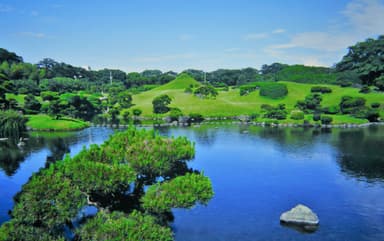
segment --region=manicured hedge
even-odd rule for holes
[[[314,93],[331,93],[332,91],[332,89],[328,87],[322,86],[315,86],[311,88],[311,92]]]
[[[288,94],[288,90],[286,85],[284,84],[272,82],[264,82],[266,83],[262,85],[260,89],[260,95],[263,96],[274,99],[282,98]]]

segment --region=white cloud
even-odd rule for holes
[[[304,32],[293,35],[288,42],[269,46],[263,51],[279,61],[292,62],[293,56],[297,63],[312,65],[331,65],[340,60],[346,49],[350,46],[369,37],[374,37],[384,33],[384,2],[377,0],[352,0],[341,13],[344,17],[344,26],[341,22],[328,26],[329,31]],[[313,55],[313,52],[317,52],[317,55]],[[307,52],[307,54],[302,53]]]
[[[361,34],[369,35],[384,34],[384,2],[377,0],[354,0],[347,5],[345,10],[341,12],[347,19],[354,29]]]
[[[353,43],[353,37],[349,34],[340,34],[340,35],[323,32],[305,32],[303,33],[299,33],[292,37],[289,43],[282,44],[269,46],[269,48],[276,49],[302,48],[322,50],[323,51],[338,51],[345,48]]]
[[[275,29],[275,30],[271,32],[274,34],[279,34],[284,33],[287,31],[284,29]]]
[[[42,38],[46,38],[47,36],[47,35],[43,33],[31,32],[19,32],[18,35],[21,36],[26,37],[37,38],[41,39]]]
[[[270,35],[267,33],[251,33],[244,36],[245,41],[246,40],[258,40],[267,38]]]

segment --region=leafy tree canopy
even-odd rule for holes
[[[101,146],[94,145],[87,149],[82,150],[78,155],[72,158],[67,156],[64,161],[57,162],[33,175],[16,198],[16,204],[12,212],[12,219],[0,227],[0,240],[62,240],[64,236],[64,228],[70,226],[73,220],[85,205],[94,205],[99,209],[96,216],[86,218],[85,223],[75,230],[76,240],[139,240],[155,241],[162,240],[173,240],[173,235],[167,221],[163,221],[170,213],[171,209],[176,207],[189,208],[198,203],[206,204],[213,195],[212,187],[209,179],[197,171],[187,168],[186,161],[192,158],[194,154],[193,144],[183,137],[169,139],[158,136],[154,131],[140,130],[130,128],[124,132],[117,133]]]
[[[349,47],[348,53],[343,58],[336,66],[336,70],[340,72],[346,72],[351,71],[357,74],[363,84],[371,85],[374,84],[377,78],[384,74],[384,34],[376,39],[367,39],[366,41],[357,43],[353,46]]]

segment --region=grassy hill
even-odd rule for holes
[[[201,84],[189,75],[185,73],[181,73],[177,78],[172,81],[168,83],[158,87],[152,90],[158,90],[156,91],[163,90],[183,90],[183,91],[187,88],[193,86],[197,86],[201,85]]]
[[[187,75],[183,74],[169,83],[160,87],[133,96],[134,108],[140,108],[143,112],[143,116],[152,116],[152,102],[153,98],[162,94],[167,94],[173,99],[170,106],[180,108],[184,114],[195,113],[199,113],[205,116],[233,116],[245,114],[260,113],[262,104],[269,104],[274,105],[281,104],[285,104],[288,111],[295,109],[295,105],[298,100],[303,100],[305,96],[311,93],[311,87],[319,85],[288,82],[279,82],[286,84],[288,91],[288,95],[281,99],[276,100],[264,97],[259,95],[259,90],[254,91],[248,95],[240,96],[239,89],[233,89],[231,88],[227,91],[219,91],[219,95],[214,99],[202,99],[197,97],[192,94],[185,93],[183,90],[191,84],[199,84],[195,80]],[[343,88],[339,86],[331,85],[321,85],[330,87],[333,93],[323,94],[322,106],[338,105],[342,96],[348,95],[364,97],[367,101],[367,106],[376,101],[381,103],[381,114],[384,115],[383,107],[384,105],[384,94],[377,92],[366,94],[359,93],[359,89],[355,88]]]

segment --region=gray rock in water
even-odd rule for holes
[[[297,205],[297,206],[288,211],[283,213],[280,217],[280,221],[286,223],[296,224],[301,225],[313,225],[315,226],[319,224],[319,219],[318,217],[311,209],[304,205],[300,204]]]

